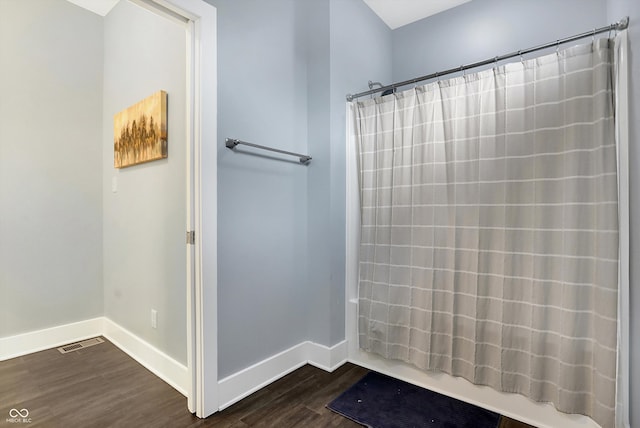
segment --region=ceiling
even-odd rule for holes
[[[400,27],[463,4],[472,0],[363,0],[392,30]]]
[[[68,0],[68,1],[104,17],[115,5],[119,0]]]
[[[392,30],[457,6],[472,0],[363,0]],[[115,5],[120,0],[67,0],[104,17]]]

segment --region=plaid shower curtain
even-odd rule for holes
[[[618,182],[614,128],[613,67],[613,42],[607,38],[547,55],[448,80],[435,82],[398,94],[352,103],[359,156],[361,226],[358,321],[360,347],[388,358],[406,361],[426,370],[439,370],[500,391],[522,394],[536,401],[553,403],[559,411],[588,415],[604,427],[613,427],[615,417],[618,303]]]

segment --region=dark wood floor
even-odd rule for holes
[[[332,373],[327,373],[308,364],[230,407],[204,420],[199,419],[187,412],[186,398],[106,340],[103,344],[65,354],[52,349],[5,361],[0,363],[0,427],[28,426],[33,427],[154,427],[208,427],[225,428],[268,427],[361,427],[355,423],[336,414],[325,408],[326,404],[363,376],[368,370],[351,364],[346,364]],[[9,412],[13,409],[28,409],[31,422],[27,425],[8,422]],[[503,417],[499,428],[524,428],[529,426]]]

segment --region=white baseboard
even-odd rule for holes
[[[307,349],[307,361],[309,364],[326,371],[331,372],[346,363],[348,358],[348,352],[347,341],[345,340],[331,347],[327,347],[313,342],[305,342]]]
[[[347,342],[344,341],[330,348],[322,345],[307,341],[292,347],[223,379],[218,382],[219,410],[226,408],[256,391],[279,379],[289,373],[306,364],[310,364],[323,370],[331,372],[346,362],[347,352]]]
[[[104,336],[115,345],[157,376],[186,396],[188,391],[189,381],[187,367],[179,363],[142,339],[105,317],[100,317],[92,319],[68,324],[7,337],[0,338],[0,361],[61,346],[67,344],[98,336]]]
[[[0,361],[18,357],[32,353],[37,352],[102,335],[103,331],[103,317],[100,317],[92,319],[68,324],[44,329],[8,337],[0,338]]]
[[[187,367],[178,362],[139,337],[107,318],[104,318],[104,328],[103,335],[111,342],[146,368],[186,397],[189,386],[189,380]]]
[[[103,336],[142,365],[186,397],[189,385],[188,371],[186,367],[118,324],[105,317],[93,319],[64,325],[0,339],[0,361],[59,346],[97,336]],[[324,346],[310,341],[305,341],[223,379],[218,382],[219,410],[223,409],[302,366],[308,364],[330,372],[347,362],[348,351],[347,342],[343,341],[331,347]]]
[[[307,363],[305,352],[306,348],[305,343],[301,343],[262,361],[218,381],[218,395],[219,411],[227,407],[296,369]]]

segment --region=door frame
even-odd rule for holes
[[[187,394],[188,409],[202,419],[218,411],[217,295],[217,26],[217,9],[203,0],[131,0],[155,13],[178,21],[186,25],[186,122],[187,170],[186,200],[187,208],[186,231],[194,231],[194,242],[186,245],[187,276],[186,280],[187,320],[187,367],[189,383]]]

